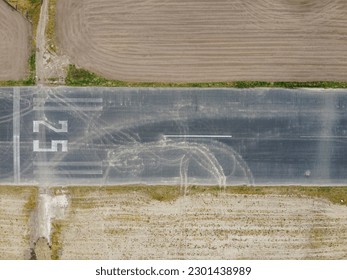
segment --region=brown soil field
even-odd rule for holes
[[[28,72],[28,60],[30,52],[31,25],[20,13],[13,9],[2,0],[0,2],[0,80],[17,80],[25,78]]]
[[[180,82],[262,80],[271,81],[345,81],[347,69],[347,2],[342,0],[147,0],[62,0],[57,2],[57,38],[60,49],[68,55],[73,63],[110,79],[133,81],[147,81]]]
[[[53,221],[52,244],[52,258],[69,259],[347,259],[347,215],[346,206],[333,204],[324,199],[284,195],[252,195],[205,191],[193,193],[183,196],[173,192],[170,196],[163,200],[160,191],[152,193],[137,190],[125,191],[89,188],[74,189],[70,188],[62,190],[70,201],[64,218]]]

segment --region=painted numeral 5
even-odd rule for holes
[[[68,150],[68,141],[66,140],[52,140],[51,143],[51,147],[49,148],[40,148],[39,145],[40,145],[39,140],[34,140],[33,143],[33,151],[36,152],[58,152],[58,145],[61,145],[62,149],[62,152],[67,152]]]

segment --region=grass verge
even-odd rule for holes
[[[5,195],[9,195],[13,197],[14,198],[18,198],[25,197],[27,200],[23,207],[23,212],[27,214],[34,210],[36,207],[37,202],[38,188],[34,186],[0,186],[0,197]]]
[[[14,7],[17,7],[17,10],[24,16],[28,18],[28,19],[32,24],[32,46],[34,50],[36,46],[36,33],[40,15],[41,4],[41,0],[5,0],[8,2]]]
[[[130,82],[115,80],[109,80],[87,70],[78,68],[74,65],[69,65],[65,82],[66,86],[91,86],[114,87],[182,87],[205,88],[255,88],[259,87],[282,88],[347,88],[347,82],[320,81],[314,82],[275,82],[253,81],[218,82],[185,83],[174,83],[152,82]]]
[[[191,186],[188,191],[188,195],[207,194],[218,195],[221,193],[225,193],[239,195],[273,195],[295,197],[307,197],[325,199],[335,204],[347,206],[347,187],[310,187],[290,186],[286,187],[282,186],[274,187],[250,187],[246,186],[232,187],[228,187],[224,190],[217,186]],[[85,205],[88,209],[96,206],[90,197],[96,197],[102,194],[113,194],[136,193],[143,194],[154,200],[165,202],[173,201],[184,195],[183,194],[179,186],[128,186],[86,187],[78,186],[80,187],[54,188],[54,194],[67,193],[71,198],[72,205],[78,206]]]
[[[49,0],[48,5],[48,21],[47,23],[45,32],[46,40],[49,50],[53,52],[56,52],[57,48],[55,33],[55,29],[56,9],[56,0]]]
[[[145,195],[154,200],[165,202],[173,201],[177,199],[182,195],[180,187],[176,186],[146,186],[142,185],[138,186],[130,185],[132,186],[115,186],[93,187],[87,187],[81,186],[71,187],[53,188],[53,193],[56,195],[62,194],[66,194],[70,196],[70,200],[72,208],[77,207],[85,209],[90,209],[98,206],[96,202],[90,197],[96,197],[104,195],[121,194],[125,194],[136,193]]]
[[[234,194],[241,194],[248,195],[246,194],[255,195],[279,195],[283,196],[304,197],[318,198],[325,199],[335,204],[347,206],[347,187],[313,187],[291,186],[286,187],[282,186],[277,187],[233,187],[227,188],[226,192]]]
[[[38,188],[34,187],[29,187],[31,188],[24,188],[26,190],[30,192],[30,194],[27,201],[24,205],[24,209],[23,209],[26,214],[29,214],[28,222],[29,222],[30,214],[35,210],[37,206],[37,202],[38,192],[39,192]],[[22,189],[23,190],[23,187],[19,187]]]
[[[51,259],[54,260],[59,260],[61,255],[62,245],[61,239],[62,229],[62,222],[60,221],[53,221],[52,224],[51,243]]]

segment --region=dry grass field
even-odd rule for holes
[[[13,9],[2,0],[0,2],[0,81],[9,80],[17,80],[25,78],[29,70],[28,62],[30,51],[31,25],[21,14]]]
[[[110,79],[133,81],[185,82],[262,80],[271,81],[346,81],[347,63],[347,2],[343,0],[166,0],[82,0],[57,0],[57,38],[59,47],[70,56],[72,63]]]
[[[183,195],[178,187],[156,186],[83,187],[49,188],[44,196],[54,204],[47,205],[39,199],[39,188],[29,187],[0,186],[0,259],[27,259],[31,258],[44,259],[347,259],[347,188],[326,188],[274,187],[265,188],[243,187],[222,189],[215,187],[192,187],[187,195]],[[48,236],[37,234],[44,233],[50,228]],[[66,199],[67,204],[58,203]]]
[[[31,232],[30,217],[36,206],[37,188],[29,187],[15,187],[11,186],[9,187],[1,186],[0,191],[0,259],[28,259],[30,256],[30,238]]]
[[[69,188],[55,191],[58,195],[65,194],[70,201],[64,218],[53,221],[52,244],[52,257],[64,259],[347,259],[347,213],[345,205],[333,204],[327,200],[308,196],[276,194],[262,195],[251,194],[250,189],[226,192],[199,188],[185,196],[179,195],[179,188],[161,187],[140,188],[124,187],[114,188]]]

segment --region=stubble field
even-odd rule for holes
[[[2,187],[0,189],[0,243],[1,259],[27,259],[31,258],[44,259],[347,259],[347,233],[346,188],[318,188],[282,187],[266,188],[244,187],[222,189],[207,187],[192,187],[184,196],[179,187],[157,186],[85,187],[53,188],[47,190],[53,201],[67,201],[67,203],[41,209],[38,195],[40,189],[31,187]],[[36,233],[48,227],[52,229],[46,239],[40,238]],[[39,218],[39,207],[47,216]]]
[[[263,195],[247,194],[235,191],[222,191],[199,188],[185,196],[179,195],[173,188],[165,187],[135,188],[70,188],[62,191],[69,197],[69,205],[63,218],[54,222],[53,239],[55,243],[53,247],[55,257],[63,259],[347,259],[347,230],[346,226],[347,214],[345,205],[336,205],[324,199],[293,195]]]
[[[30,245],[31,225],[30,223],[31,215],[36,206],[37,188],[28,187],[0,186],[0,193],[0,253],[1,251],[0,259],[11,259],[9,260],[17,259],[21,260],[30,258]]]

